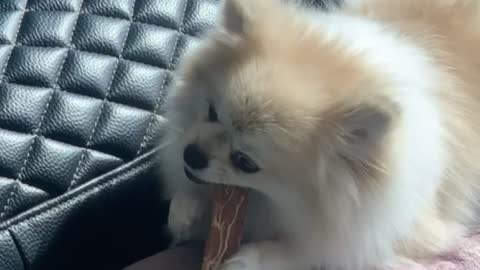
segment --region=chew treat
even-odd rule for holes
[[[216,185],[212,189],[213,203],[211,222],[208,236],[205,248],[203,260],[202,270],[217,270],[223,261],[237,252],[240,246],[243,230],[243,225],[246,209],[246,198],[247,194],[245,189],[236,187]]]

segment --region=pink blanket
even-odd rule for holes
[[[480,231],[471,236],[462,240],[455,249],[448,253],[432,261],[423,263],[418,265],[406,268],[396,269],[394,270],[480,270]]]
[[[480,230],[477,233],[459,242],[458,246],[451,252],[431,262],[426,262],[420,265],[403,268],[397,268],[393,270],[480,270]],[[201,261],[202,252],[200,247],[179,247],[165,251],[136,263],[123,270],[156,270],[161,269],[178,270],[195,269],[194,265],[199,265]]]

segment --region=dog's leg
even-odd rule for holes
[[[171,201],[168,220],[168,227],[173,239],[173,246],[181,242],[192,240],[201,240],[202,236],[206,235],[208,218],[207,211],[209,203],[206,188],[196,185],[190,185],[182,189],[175,193]]]
[[[224,263],[220,269],[223,270],[299,270],[309,269],[300,262],[302,261],[284,242],[270,241],[254,243],[242,246],[239,252]]]
[[[449,250],[455,244],[455,240],[460,238],[466,233],[466,227],[453,221],[442,218],[436,213],[429,213],[421,218],[414,230],[414,232],[396,249],[399,254],[412,259],[429,258],[433,256]]]

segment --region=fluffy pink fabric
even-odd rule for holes
[[[413,266],[397,268],[387,270],[480,270],[480,230],[477,233],[460,241],[456,248],[447,254],[441,256],[434,260]],[[180,270],[195,269],[194,265],[200,265],[202,256],[202,251],[200,247],[180,247],[167,250],[137,263],[123,270],[155,270],[159,269]]]
[[[426,262],[413,266],[398,268],[394,270],[480,270],[480,232],[478,232],[460,241],[456,247],[450,252],[431,261]]]

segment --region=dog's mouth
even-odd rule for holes
[[[184,167],[184,172],[188,179],[197,184],[207,184],[207,182],[197,177],[186,167]]]

